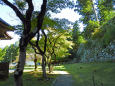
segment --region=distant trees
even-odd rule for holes
[[[85,38],[88,39],[90,39],[92,35],[92,34],[97,27],[98,29],[99,25],[98,16],[96,8],[95,9],[96,3],[95,5],[94,0],[78,0],[77,3],[76,7],[76,11],[79,12],[80,15],[82,15],[82,18],[79,20],[82,21],[85,26],[86,26],[83,31],[85,33],[83,33]]]
[[[70,30],[57,29],[57,30],[53,28],[50,28],[48,31],[47,38],[48,36],[47,44],[47,48],[46,55],[48,62],[49,72],[51,68],[50,69],[52,61],[54,64],[63,58],[67,57],[70,53],[69,54],[69,49],[72,48],[73,42],[68,39],[71,39],[71,35],[69,31]]]
[[[80,32],[80,29],[78,21],[76,21],[73,25],[73,27],[71,33],[72,37],[71,35],[72,39],[70,40],[73,42],[72,49],[69,50],[69,51],[71,55],[69,57],[73,59],[74,58],[75,58],[79,59],[77,55],[76,54],[76,53],[78,49],[80,44],[83,43],[84,43],[85,40],[83,36],[82,32]]]
[[[0,62],[1,62],[5,61],[3,57],[5,56],[6,50],[7,49],[1,49],[0,47]]]
[[[35,65],[34,69],[37,70],[37,55],[35,54],[37,54],[34,50],[30,44],[28,44],[27,48],[27,52],[26,53],[28,54],[26,58],[26,62],[27,61],[31,60],[34,61],[34,65],[35,63],[34,67]],[[34,41],[34,38],[33,39]]]
[[[97,4],[98,2],[98,6],[99,14],[98,12],[100,24],[102,24],[106,22],[111,19],[114,15],[113,9],[114,11],[113,6],[113,0],[98,0]]]
[[[79,20],[85,25],[84,29],[82,33],[84,36],[86,40],[93,39],[91,38],[95,36],[94,35],[98,30],[99,32],[100,26],[101,26],[106,23],[112,18],[114,17],[115,12],[112,10],[114,10],[113,7],[113,1],[111,0],[78,0],[76,3],[76,7],[75,11],[76,11],[81,15],[82,15],[81,19]]]
[[[115,34],[115,29],[113,29],[114,27],[114,23],[111,22],[115,22],[114,18],[115,18],[114,4],[114,1],[112,0],[77,0],[76,4],[76,8],[75,11],[76,11],[82,16],[79,21],[83,23],[84,24],[84,28],[83,32],[80,32],[80,35],[75,38],[79,37],[83,39],[85,41],[79,45],[78,40],[77,41],[76,45],[78,45],[78,48],[75,54],[74,55],[79,58],[82,58],[87,60],[88,58],[92,58],[93,60],[98,56],[96,56],[100,49],[101,51],[101,48],[106,48],[107,45],[114,40],[115,40],[115,38],[113,36],[114,32]],[[81,57],[79,56],[81,53]],[[97,48],[98,50],[98,51],[96,50]],[[77,32],[76,35],[78,34]],[[77,48],[76,46],[75,48]],[[77,29],[77,26],[76,27]]]
[[[9,46],[4,47],[6,48],[0,49],[0,61],[3,62],[14,62],[12,61],[16,60],[16,56],[18,56],[18,49],[19,49],[17,45],[16,44],[12,44]]]

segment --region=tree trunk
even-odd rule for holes
[[[23,81],[22,77],[25,63],[26,57],[26,48],[23,47],[21,48],[20,49],[19,61],[16,69],[14,73],[15,82],[15,86],[23,86]]]
[[[99,21],[98,16],[96,12],[95,5],[94,6],[94,2],[95,1],[91,0],[92,4],[93,10],[95,17],[96,21]]]
[[[36,54],[34,55],[35,57],[34,61],[35,67],[36,68],[34,68],[36,72],[37,66],[37,61]]]
[[[42,65],[43,77],[45,80],[47,78],[46,69],[46,61],[44,55],[42,55]]]
[[[49,70],[49,73],[53,72],[52,71],[51,62],[51,58],[49,58],[48,66]]]
[[[57,63],[56,56],[55,52],[54,55],[55,60],[54,65]]]

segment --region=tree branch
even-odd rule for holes
[[[42,32],[45,38],[44,43],[44,54],[46,52],[47,40],[47,36],[44,31],[43,29]]]
[[[39,51],[42,55],[44,53],[40,47],[39,45],[40,33],[38,31],[36,43],[36,47]]]
[[[17,7],[12,4],[12,3],[7,0],[2,0],[3,2],[14,10],[16,14],[20,19],[23,23],[24,25],[25,20],[24,16],[22,14],[18,9]]]
[[[40,13],[38,13],[37,20],[37,29],[36,27],[34,31],[29,33],[29,39],[33,38],[36,34],[37,33],[39,32],[42,27],[42,25],[46,11],[47,0],[43,0],[43,4],[42,4]]]
[[[32,13],[34,9],[34,7],[32,1],[33,0],[26,0],[26,1],[28,4],[28,10],[26,12],[26,19],[27,21],[31,21]]]
[[[37,19],[37,24],[38,32],[42,27],[42,25],[46,11],[47,0],[43,0],[43,3],[41,7],[41,10],[37,17],[38,21]]]
[[[25,33],[29,33],[31,30],[31,23],[32,13],[34,9],[33,5],[32,0],[26,0],[26,1],[28,4],[28,8],[26,12],[26,26],[24,34]],[[29,35],[28,34],[28,36],[29,36]]]
[[[41,54],[38,52],[37,51],[35,47],[37,46],[30,41],[29,42],[29,43],[32,47],[34,51],[36,54]]]

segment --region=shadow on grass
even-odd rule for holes
[[[56,78],[58,75],[59,74],[47,74],[47,75],[49,79],[47,80],[42,78],[42,72],[37,72],[33,71],[31,72],[24,72],[23,77],[23,82],[24,86],[51,86],[53,82]],[[14,86],[14,82],[13,73],[10,74],[8,79],[4,81],[0,81],[0,86]]]

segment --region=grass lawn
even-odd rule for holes
[[[71,75],[72,73],[73,78],[75,81],[75,86],[94,86],[93,83],[95,83],[95,86],[115,86],[115,63],[77,63],[75,64],[68,64],[60,66],[55,67],[54,69],[57,70],[65,70],[69,72]],[[93,77],[94,74],[94,79]]]
[[[95,83],[95,86],[115,86],[115,63],[110,63],[104,62],[106,63],[81,63],[71,64],[67,64],[59,66],[55,66],[54,69],[54,70],[67,71],[73,76],[73,80],[75,81],[75,86],[94,86]],[[53,75],[49,74],[48,77],[53,78],[53,79],[46,81],[48,80],[41,80],[41,76],[42,76],[41,72],[24,72],[23,78],[24,86],[51,86],[52,83],[58,75]],[[14,85],[14,81],[13,74],[10,74],[9,80],[8,78],[6,81],[0,81],[0,86],[12,86]],[[32,67],[28,68],[27,66],[25,69],[33,69]],[[38,70],[40,70],[42,69],[38,67]]]
[[[52,82],[53,82],[57,75],[48,74],[48,77],[52,79],[48,80],[44,80],[40,77],[43,75],[39,72],[24,72],[23,79],[24,86],[51,86]],[[0,86],[14,86],[14,81],[13,74],[10,74],[9,78],[8,79],[4,81],[0,81]]]

